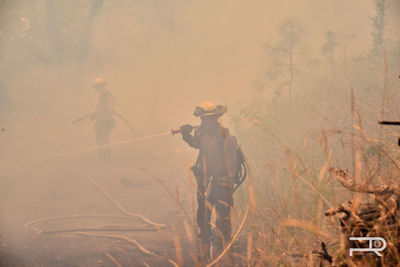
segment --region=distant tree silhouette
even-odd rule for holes
[[[383,48],[384,42],[385,17],[386,1],[387,0],[374,0],[375,8],[376,13],[374,17],[371,18],[373,27],[374,29],[372,33],[371,34],[373,38],[373,47],[374,45],[373,51],[376,55],[381,54]]]
[[[337,40],[337,34],[334,32],[329,30],[325,32],[325,42],[322,47],[321,50],[322,54],[323,54],[328,57],[330,68],[330,70],[331,76],[335,76],[335,52],[338,47],[339,42]]]
[[[300,25],[293,19],[289,18],[280,25],[278,29],[279,36],[279,40],[275,44],[268,47],[268,51],[270,58],[270,67],[267,74],[271,79],[281,78],[281,80],[283,76],[283,82],[280,87],[287,86],[289,95],[291,98],[293,84],[295,77],[295,64],[296,58],[297,48],[303,36],[304,31]],[[277,96],[281,93],[276,93]]]

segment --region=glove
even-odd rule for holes
[[[184,125],[180,127],[182,135],[185,135],[190,134],[194,127],[192,125],[188,124],[187,124],[185,125]]]

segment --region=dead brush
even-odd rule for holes
[[[328,171],[347,189],[353,192],[372,195],[375,202],[359,203],[348,201],[335,208],[330,209],[325,212],[325,216],[338,216],[342,233],[340,237],[341,243],[340,249],[335,257],[331,257],[326,250],[320,252],[321,258],[331,261],[331,266],[399,266],[400,262],[400,214],[399,210],[400,198],[400,189],[398,183],[386,183],[379,185],[360,184],[354,183],[349,172],[336,168],[332,168]],[[369,248],[369,242],[352,242],[349,237],[380,237],[385,239],[387,243],[386,249],[381,252],[382,257],[378,257],[373,253],[369,253],[357,254],[350,258],[349,253],[349,248]]]
[[[320,261],[314,252],[321,240],[328,240],[331,246],[334,242],[335,236],[339,231],[338,227],[331,223],[328,219],[323,217],[323,209],[327,207],[333,207],[338,199],[343,198],[330,181],[326,179],[333,152],[328,149],[327,138],[323,133],[322,142],[318,144],[311,142],[309,144],[322,148],[323,155],[319,157],[319,161],[307,162],[304,155],[294,151],[284,145],[287,163],[279,168],[277,164],[267,166],[257,171],[264,176],[259,178],[255,181],[255,190],[257,207],[252,215],[248,229],[253,232],[251,266],[316,266]],[[303,148],[304,153],[308,153],[305,140]],[[267,183],[264,174],[269,173]]]

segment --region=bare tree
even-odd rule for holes
[[[385,42],[384,40],[385,18],[386,0],[374,0],[375,8],[376,13],[374,17],[371,18],[373,27],[374,27],[374,31],[371,34],[373,38],[374,52],[378,54],[381,54],[382,49]]]
[[[329,30],[325,32],[325,42],[321,49],[321,52],[328,57],[330,68],[330,72],[332,77],[335,76],[335,52],[338,47],[339,42],[337,40],[337,34],[334,32]]]
[[[274,61],[271,65],[273,65],[273,67],[269,69],[268,76],[275,78],[282,75],[284,79],[283,85],[287,85],[289,94],[289,97],[291,97],[293,84],[295,77],[295,56],[297,52],[297,47],[302,38],[303,30],[299,24],[295,20],[290,18],[285,21],[280,25],[279,29],[279,40],[269,51],[270,58]]]
[[[93,3],[91,11],[89,17],[88,22],[84,31],[83,31],[81,40],[79,44],[79,49],[78,56],[80,60],[85,59],[89,51],[92,34],[92,24],[94,20],[98,15],[102,7],[104,0],[94,0]]]

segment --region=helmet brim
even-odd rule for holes
[[[214,116],[219,117],[226,113],[227,111],[227,107],[223,105],[216,105],[218,106],[214,109],[216,110],[209,111],[205,111],[202,107],[198,106],[196,108],[193,114],[194,116],[199,117],[203,117]]]

